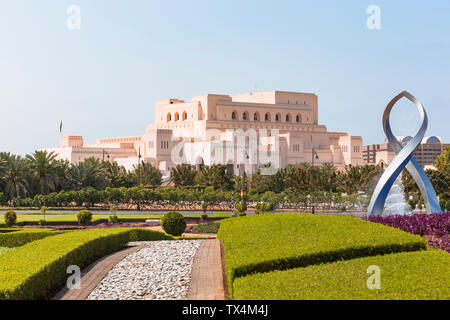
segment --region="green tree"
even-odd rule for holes
[[[133,176],[130,172],[130,175],[123,166],[118,165],[118,163],[114,161],[114,162],[105,161],[102,164],[106,180],[107,186],[112,188],[125,187],[130,187],[136,184]]]
[[[70,180],[74,190],[79,190],[90,187],[99,190],[106,188],[107,182],[105,171],[101,161],[95,158],[89,158],[84,161],[73,165],[70,167],[69,172]]]
[[[216,190],[228,190],[232,189],[233,183],[233,177],[231,173],[227,173],[227,166],[219,164],[209,166],[203,166],[200,171],[197,179],[200,184],[206,186],[212,186]]]
[[[158,186],[161,185],[162,181],[161,179],[162,177],[161,171],[152,166],[150,163],[145,163],[147,162],[142,161],[140,167],[136,166],[133,167],[133,172],[132,170],[131,174],[136,185],[139,182],[144,185]],[[139,169],[140,171],[140,180],[139,177]]]
[[[26,160],[20,156],[9,154],[11,153],[1,153],[0,158],[3,162],[3,166],[1,179],[4,183],[4,192],[8,199],[11,199],[15,197],[25,197],[30,194],[29,177],[29,169]]]
[[[36,151],[30,155],[26,155],[26,159],[28,162],[28,167],[31,172],[33,181],[31,181],[35,189],[35,194],[47,194],[51,192],[56,190],[57,182],[57,173],[54,165],[53,165],[57,155],[53,152],[48,153],[47,151]]]
[[[187,164],[181,164],[171,169],[171,181],[177,186],[190,186],[194,185],[194,180],[197,174],[197,172],[194,167],[194,166]]]

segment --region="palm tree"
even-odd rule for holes
[[[330,192],[331,191],[336,188],[336,173],[337,171],[335,166],[331,163],[326,162],[321,164],[322,165],[318,168],[319,174],[320,175],[316,175],[318,178],[318,186],[321,190]]]
[[[222,189],[227,190],[231,189],[233,182],[231,173],[227,173],[227,169],[226,165],[216,164],[209,166],[204,166],[202,167],[198,177],[198,180],[200,184],[208,186],[213,186],[215,190]]]
[[[57,156],[54,152],[40,151],[36,151],[30,155],[26,155],[26,159],[28,163],[28,166],[32,174],[36,191],[36,193],[43,194],[47,194],[52,191],[56,190],[57,180],[57,176],[54,164],[54,162]]]
[[[123,166],[121,166],[116,162],[111,162],[107,161],[102,163],[103,168],[107,182],[108,187],[116,188],[124,186],[126,187],[130,187],[134,185],[133,177],[126,170]]]
[[[2,179],[5,187],[5,193],[9,200],[15,197],[27,197],[30,193],[28,179],[28,170],[27,161],[23,158],[21,156],[13,155],[9,153],[1,153],[0,157],[2,161],[2,168],[3,166],[1,178]]]
[[[102,164],[99,159],[93,158],[89,158],[84,161],[71,166],[69,170],[69,174],[71,182],[75,190],[78,190],[90,187],[100,190],[105,188],[107,183],[106,175],[104,168]]]
[[[161,182],[162,174],[159,170],[154,167],[149,163],[142,161],[139,169],[137,166],[133,166],[134,170],[131,173],[132,176],[135,182],[139,182],[137,181],[140,180],[140,183],[146,185],[157,186],[161,185],[162,181]],[[138,174],[139,174],[138,170],[140,170],[140,179],[138,179]]]
[[[195,179],[197,172],[193,166],[189,164],[181,164],[171,169],[171,181],[177,186],[189,186],[194,185]]]

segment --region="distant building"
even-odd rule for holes
[[[352,136],[343,132],[328,132],[326,126],[318,124],[318,98],[316,94],[278,91],[263,92],[229,95],[206,94],[193,97],[192,101],[185,101],[173,98],[157,101],[155,109],[155,124],[148,125],[143,135],[134,137],[102,138],[92,145],[85,144],[81,136],[71,136],[63,137],[59,148],[51,149],[62,158],[74,163],[93,157],[107,161],[115,161],[129,169],[138,164],[138,154],[143,161],[150,163],[167,175],[171,168],[180,163],[188,163],[194,165],[208,165],[219,163],[227,165],[228,169],[236,174],[253,173],[261,165],[267,163],[277,163],[279,168],[290,164],[311,162],[314,148],[316,164],[327,162],[334,164],[341,171],[346,164],[364,165],[363,154],[363,141],[361,136]]]
[[[436,159],[446,147],[450,146],[450,144],[443,144],[441,137],[431,136],[429,137],[425,137],[415,150],[413,156],[418,163],[424,168],[434,168],[434,164]],[[363,159],[366,164],[376,164],[385,167],[394,159],[396,155],[387,141],[385,143],[368,145],[363,147]],[[410,135],[405,137],[398,137],[399,142],[403,145],[406,145],[412,138]]]

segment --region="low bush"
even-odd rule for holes
[[[114,223],[119,223],[119,219],[117,215],[112,215],[110,216],[109,217],[109,222]]]
[[[446,211],[450,212],[450,201],[449,199],[446,203],[445,210],[446,208]]]
[[[202,221],[206,221],[208,219],[208,215],[205,213],[204,213],[200,215],[200,217]]]
[[[400,230],[348,216],[333,216],[305,214],[263,214],[234,219],[227,219],[222,221],[217,237],[224,242],[227,276],[231,292],[234,278],[257,272],[266,272],[276,270],[283,270],[298,267],[360,257],[404,251],[413,251],[426,249],[426,240],[416,235],[412,235]]]
[[[300,300],[339,299],[348,300],[386,299],[390,300],[429,299],[450,300],[450,255],[444,252],[435,250],[412,252],[391,254],[382,256],[368,257],[336,262],[317,266],[311,266],[283,271],[276,271],[252,275],[236,279],[234,283],[234,299],[253,300]],[[368,277],[367,268],[373,265],[378,266],[381,270],[381,288],[369,290],[367,286]]]
[[[233,215],[227,212],[215,212],[213,216],[215,218],[231,218],[232,216]]]
[[[273,204],[271,203],[257,203],[255,209],[255,214],[268,213],[273,211]]]
[[[21,246],[33,241],[39,240],[50,236],[54,236],[63,233],[60,231],[54,231],[50,229],[19,229],[16,232],[0,233],[0,247],[5,247],[12,248]]]
[[[91,224],[92,220],[92,214],[90,211],[86,210],[82,210],[78,212],[77,217],[77,218],[79,225],[85,226]]]
[[[15,225],[17,220],[17,216],[15,212],[13,210],[9,210],[5,212],[4,217],[5,225],[8,227]]]
[[[184,232],[186,228],[186,224],[184,216],[178,212],[174,211],[169,211],[171,212],[167,212],[162,218],[161,221],[161,225],[165,232],[173,236],[181,236],[183,232]]]
[[[130,241],[145,240],[162,240],[171,238],[160,232],[143,229],[117,228],[113,229],[96,229],[71,231],[52,237],[31,242],[12,251],[0,255],[0,299],[42,299],[49,298],[65,283],[68,276],[66,272],[68,266],[76,265],[82,268],[99,258],[122,248]]]
[[[214,222],[209,222],[211,223],[201,224],[197,225],[192,228],[192,232],[197,233],[217,233],[220,226],[220,223]]]
[[[243,201],[237,201],[234,206],[234,210],[233,212],[235,216],[244,216],[246,215],[245,211],[247,210],[247,206],[245,202]]]

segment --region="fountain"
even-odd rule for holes
[[[382,216],[412,214],[412,209],[410,205],[406,203],[404,192],[403,185],[401,181],[401,176],[396,179],[391,188],[388,194],[385,202],[385,206],[383,211]]]

